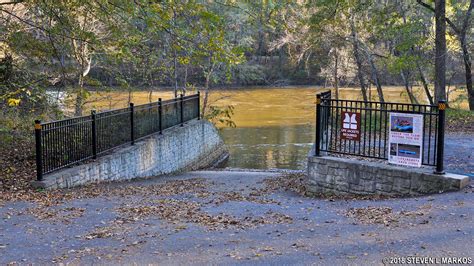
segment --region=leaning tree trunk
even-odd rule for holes
[[[469,109],[474,112],[474,93],[472,77],[472,66],[470,58],[469,50],[464,37],[461,41],[462,50],[463,54],[463,59],[465,67],[465,72],[466,86],[468,95]]]
[[[420,75],[420,79],[422,83],[425,93],[428,99],[430,105],[434,105],[433,98],[429,89],[429,86],[423,71],[422,71],[421,67],[417,61],[417,67]]]
[[[401,71],[400,73],[402,78],[404,82],[405,87],[407,94],[409,97],[411,103],[414,104],[419,104],[418,100],[416,98],[413,94],[412,90],[410,89],[409,78],[408,80],[409,74],[405,74],[404,71]]]
[[[376,86],[379,99],[380,102],[383,103],[385,102],[383,93],[379,77],[378,71],[376,67],[372,57],[369,51],[367,51],[368,60],[370,64],[371,68],[372,77]]]
[[[353,19],[351,19],[351,31],[353,47],[353,52],[357,67],[357,74],[359,81],[363,98],[364,102],[368,102],[367,89],[364,79],[364,78],[362,70],[362,60],[360,56],[359,49],[358,38]]]

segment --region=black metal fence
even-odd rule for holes
[[[331,98],[331,91],[317,94],[316,109],[316,136],[315,155],[319,156],[322,151],[330,153],[342,154],[380,159],[388,159],[389,151],[390,112],[400,113],[419,114],[423,116],[422,129],[421,164],[431,166],[436,166],[436,173],[443,174],[444,140],[445,110],[446,106],[445,101],[440,101],[438,105],[425,105],[419,104],[368,102],[353,100],[340,100]],[[355,114],[353,123],[358,123],[356,131],[343,129],[345,113]],[[346,136],[340,131],[349,132]]]
[[[91,110],[91,115],[57,121],[42,123],[39,120],[35,121],[37,179],[42,181],[43,175],[88,159],[94,158],[116,147],[129,143],[133,145],[135,141],[157,132],[161,134],[164,129],[179,125],[183,126],[185,122],[194,119],[200,119],[200,93],[163,101],[160,99],[156,102],[135,106],[132,102],[128,108],[119,109],[97,113]]]

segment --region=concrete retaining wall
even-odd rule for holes
[[[148,177],[190,170],[195,170],[212,166],[228,156],[225,146],[215,127],[209,122],[201,120],[193,120],[181,127],[177,126],[164,131],[163,135],[155,134],[135,143],[136,144],[113,150],[109,154],[92,161],[56,172],[45,176],[43,181],[34,181],[33,186],[48,189],[70,187],[98,181],[125,180],[143,177]]]
[[[317,157],[313,156],[309,156],[308,165],[308,174],[307,189],[310,194],[328,193],[337,194],[360,194],[364,195],[371,194],[398,196],[418,195],[458,190],[469,184],[469,178],[465,176],[452,174],[438,175],[432,173],[432,169],[413,168],[401,167],[374,162],[325,156]]]

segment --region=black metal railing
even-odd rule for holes
[[[389,136],[390,112],[402,113],[419,114],[423,116],[422,132],[421,161],[422,165],[436,166],[436,173],[443,174],[445,111],[446,106],[444,101],[440,101],[438,105],[424,105],[420,104],[368,102],[353,100],[340,100],[331,98],[331,91],[317,94],[316,101],[316,135],[315,156],[319,156],[322,151],[329,153],[341,154],[388,160],[389,153]],[[343,123],[343,112],[357,113],[359,121],[358,130],[353,139],[342,136],[341,131]]]
[[[43,175],[86,160],[94,158],[112,149],[128,143],[133,145],[135,141],[155,133],[161,133],[166,129],[178,125],[183,126],[185,122],[195,119],[200,119],[200,93],[163,101],[161,98],[156,102],[135,106],[132,102],[128,108],[119,109],[97,113],[93,110],[90,115],[57,121],[42,123],[38,120],[35,121],[36,157],[37,171],[37,179],[42,181]]]

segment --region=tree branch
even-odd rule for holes
[[[445,17],[446,22],[447,22],[452,29],[457,35],[461,34],[461,32],[457,26],[447,17]],[[426,8],[434,13],[435,12],[435,8],[428,4],[424,2],[422,1],[424,0],[417,0],[417,3]],[[472,4],[472,3],[474,0],[471,0],[471,6]]]
[[[17,0],[19,1],[4,2],[0,2],[0,6],[3,5],[13,5],[18,4],[24,2],[23,0]]]
[[[462,36],[465,36],[469,23],[470,18],[472,11],[474,7],[474,0],[471,0],[467,12],[466,10],[466,15],[464,19],[463,24],[461,31]]]
[[[52,32],[45,28],[34,24],[34,23],[20,17],[15,14],[4,9],[0,9],[0,12],[4,12],[11,16],[15,17],[17,19],[22,23],[30,26],[37,29],[47,33],[50,34],[67,38],[72,40],[76,40],[88,43],[90,43],[90,41],[79,38],[58,33]],[[5,18],[0,18],[1,19],[6,20]]]

